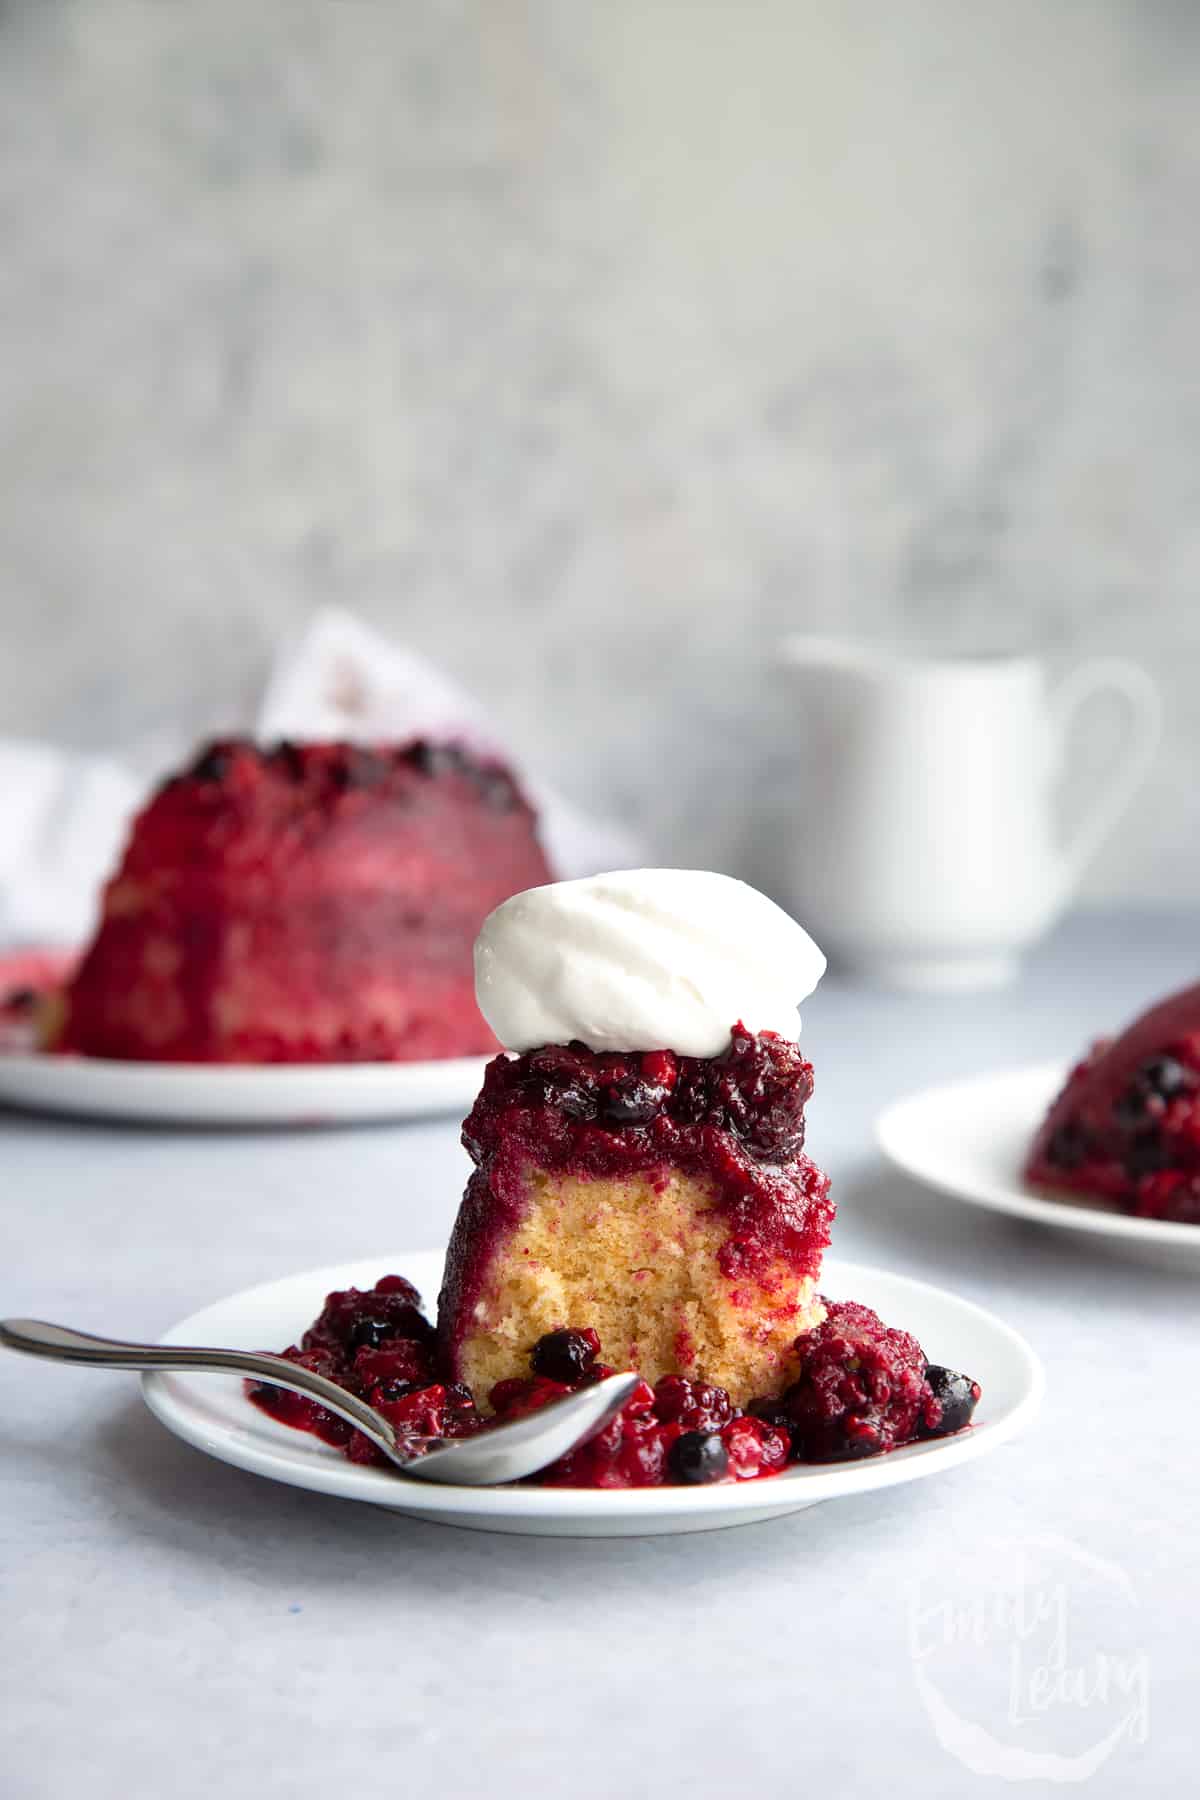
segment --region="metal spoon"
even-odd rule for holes
[[[326,1378],[273,1355],[226,1349],[142,1344],[107,1339],[38,1320],[12,1319],[0,1322],[0,1344],[29,1355],[84,1365],[141,1370],[190,1369],[237,1373],[311,1397],[358,1429],[409,1477],[448,1484],[482,1486],[513,1482],[540,1470],[594,1436],[626,1403],[640,1380],[635,1373],[614,1374],[515,1421],[490,1427],[469,1439],[417,1439],[429,1447],[414,1455],[381,1412]]]

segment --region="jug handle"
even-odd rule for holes
[[[1158,689],[1149,675],[1137,665],[1119,658],[1098,658],[1079,665],[1062,680],[1052,698],[1052,727],[1060,768],[1064,760],[1074,725],[1081,711],[1091,700],[1105,695],[1122,701],[1126,715],[1124,741],[1109,775],[1063,848],[1064,874],[1068,885],[1078,878],[1124,812],[1148,773],[1161,737],[1162,707]]]

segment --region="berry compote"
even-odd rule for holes
[[[912,1335],[886,1326],[865,1305],[829,1302],[825,1323],[796,1341],[801,1374],[780,1396],[757,1399],[746,1411],[735,1407],[723,1388],[671,1374],[651,1386],[643,1381],[623,1410],[592,1439],[533,1478],[544,1486],[613,1488],[710,1484],[771,1476],[793,1462],[829,1462],[876,1454],[921,1437],[944,1436],[968,1425],[981,1390],[970,1378],[927,1363]],[[379,1408],[418,1453],[422,1439],[465,1436],[515,1418],[609,1375],[596,1333],[589,1328],[564,1328],[545,1335],[532,1350],[530,1375],[497,1383],[487,1398],[492,1418],[482,1414],[468,1388],[438,1379],[432,1327],[423,1316],[416,1290],[399,1275],[387,1275],[372,1289],[334,1292],[300,1342],[282,1353],[287,1359],[320,1373]],[[355,1462],[389,1467],[379,1452],[348,1424],[305,1396],[249,1381],[246,1390],[255,1404],[289,1426],[314,1433]]]

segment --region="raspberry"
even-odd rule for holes
[[[678,1060],[669,1050],[642,1053],[640,1060],[640,1071],[642,1076],[655,1087],[663,1089],[668,1094],[674,1090],[678,1076]]]
[[[434,1384],[411,1392],[394,1401],[383,1401],[377,1409],[393,1424],[399,1437],[430,1438],[459,1437],[470,1435],[478,1428],[473,1403],[459,1387],[450,1388],[443,1384]]]
[[[653,1391],[643,1381],[623,1410],[591,1439],[543,1473],[539,1479],[549,1485],[586,1487],[619,1488],[658,1485],[663,1479],[669,1440],[653,1413]]]
[[[758,1475],[774,1473],[783,1468],[789,1459],[790,1441],[788,1433],[757,1418],[742,1415],[731,1421],[722,1433],[722,1440],[727,1454],[729,1471],[736,1479],[750,1479]]]
[[[734,1410],[727,1392],[718,1386],[691,1381],[675,1374],[661,1377],[654,1389],[654,1411],[661,1422],[678,1424],[684,1432],[718,1432],[731,1420]]]

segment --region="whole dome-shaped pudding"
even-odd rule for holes
[[[1043,1187],[1111,1202],[1138,1216],[1200,1224],[1200,988],[1199,984],[1170,996],[1147,1011],[1114,1040],[1101,1040],[1073,1070],[1037,1134],[1025,1169],[1028,1180]]]
[[[269,750],[231,739],[210,744],[188,768],[162,785],[137,818],[120,866],[105,889],[100,926],[65,994],[49,1047],[111,1058],[209,1062],[304,1062],[438,1058],[488,1052],[497,1044],[475,1003],[471,947],[482,921],[504,898],[550,874],[535,834],[534,815],[507,769],[451,746],[420,742],[369,749],[341,743],[282,743]]]

